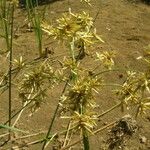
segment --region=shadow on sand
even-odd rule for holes
[[[29,0],[29,5],[30,5],[34,7],[38,6],[39,5],[43,5],[56,2],[57,1],[63,1],[61,0]],[[19,0],[19,5],[21,8],[25,8],[26,6],[26,0]]]

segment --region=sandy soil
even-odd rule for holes
[[[106,42],[95,46],[96,51],[109,50],[114,50],[118,53],[115,61],[117,67],[125,69],[143,70],[145,68],[143,63],[141,61],[137,61],[136,57],[140,56],[143,50],[150,42],[150,6],[140,2],[131,1],[127,0],[91,0],[93,5],[92,10],[90,7],[82,5],[76,0],[64,0],[51,3],[47,4],[46,11],[46,18],[52,20],[52,22],[61,15],[62,12],[68,11],[68,7],[71,7],[73,12],[79,12],[82,10],[88,11],[90,15],[94,17],[98,15],[96,19],[95,24],[98,33],[102,38]],[[52,93],[50,90],[50,96],[37,112],[33,116],[29,117],[29,110],[25,110],[22,116],[17,125],[17,127],[30,132],[30,134],[35,133],[42,131],[47,131],[52,115],[57,105],[60,94],[59,90],[62,90],[62,86],[58,86]],[[38,51],[36,50],[36,46],[33,32],[27,32],[25,11],[18,8],[15,17],[16,21],[15,22],[16,36],[14,42],[14,57],[17,58],[22,55],[24,57],[29,60],[38,57]],[[140,127],[135,135],[127,143],[125,150],[150,150],[150,113],[143,117],[139,117],[137,120],[139,127]],[[109,92],[109,88],[103,90],[97,103],[99,104],[98,112],[102,112],[109,107],[114,105],[117,101]],[[101,133],[97,135],[90,138],[91,150],[105,150],[107,145],[106,141],[108,133],[108,130],[106,130]],[[0,123],[6,122],[8,118],[8,93],[6,92],[0,96]],[[117,119],[125,114],[132,113],[128,111],[121,113],[119,108],[107,116],[103,117],[99,122],[98,126],[103,126],[107,124],[115,119]],[[58,46],[54,43],[55,44],[48,44],[52,42],[45,38],[44,43],[44,48],[48,47],[54,50],[54,56],[64,53],[64,46]],[[10,149],[11,145],[19,145],[27,143],[38,139],[46,135],[42,134],[35,137],[31,137],[24,140],[18,140],[17,143],[7,144],[3,147],[0,147],[0,149]],[[16,94],[17,92],[15,88],[13,91],[13,108],[12,113],[14,113],[21,107],[22,103],[18,98]],[[1,66],[0,72],[1,76],[7,67],[7,59],[0,55],[0,60],[3,64]],[[115,80],[119,82],[123,82],[124,78],[119,78],[120,72],[111,76],[109,75],[107,76],[108,80]],[[20,149],[35,150],[40,150],[42,145],[41,143],[35,144],[25,148]],[[54,133],[59,130],[62,120],[57,119],[53,130],[53,134]],[[90,68],[94,65],[88,58],[82,63]],[[0,38],[0,48],[5,49],[4,41]],[[146,141],[142,142],[140,141],[141,137],[145,137]],[[0,138],[0,145],[6,139],[4,138]],[[39,7],[41,10],[45,8],[45,4]],[[75,146],[74,150],[80,150],[79,146]],[[0,135],[5,131],[0,130]],[[47,150],[53,149],[52,147],[48,147]],[[15,137],[19,137],[16,134]]]

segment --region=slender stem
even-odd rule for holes
[[[8,9],[6,7],[6,0],[3,0],[2,5],[2,16],[4,25],[5,33],[5,38],[7,47],[7,51],[9,51],[10,47],[9,49],[10,46],[9,41],[9,34],[8,30],[9,26],[8,23],[9,25],[8,18],[8,11],[7,13]]]
[[[55,111],[50,124],[48,131],[46,135],[46,137],[43,144],[42,149],[43,150],[45,149],[45,146],[47,142],[49,136],[53,125],[56,117],[56,115],[60,106],[59,102],[56,107]],[[67,87],[68,83],[70,79],[69,78],[66,82],[61,95],[63,95]]]
[[[110,84],[101,84],[101,86],[111,86],[122,87],[122,85],[120,84],[108,83]]]
[[[10,47],[9,52],[10,50],[9,65],[9,126],[11,126],[11,116],[12,102],[12,72],[11,74],[12,70],[12,63],[13,51],[12,47],[13,35],[13,31],[14,17],[14,5],[12,5],[11,8],[11,24],[10,29],[11,27],[11,31],[10,35],[11,33],[10,38],[10,44],[9,49]],[[9,140],[10,138],[10,134],[9,135]],[[10,129],[9,132],[10,133]]]
[[[68,124],[67,129],[66,136],[65,134],[65,139],[63,145],[63,147],[66,146],[68,139],[70,128],[71,124],[71,120]]]
[[[101,74],[110,72],[115,71],[113,72],[118,71],[127,71],[123,69],[113,69],[111,70],[107,70],[99,72],[93,75],[96,76],[101,75]]]
[[[4,137],[10,134],[8,133],[6,133],[1,135],[0,134],[0,138]]]
[[[40,131],[42,132],[34,133],[29,135],[21,136],[23,137],[18,137],[13,139],[14,141],[17,140],[29,138],[40,134],[43,134],[47,131]],[[9,133],[5,133],[5,134],[0,135],[0,138],[7,136]],[[10,142],[11,142],[11,141],[10,140]]]
[[[69,145],[70,142],[72,138],[73,134],[73,130],[70,130],[71,133],[69,138],[68,141],[67,145]],[[69,150],[70,150],[70,149],[69,148]]]
[[[21,116],[25,108],[21,110],[17,118],[13,124],[12,127],[14,127],[17,123]],[[28,102],[26,101],[23,106],[23,107],[27,105]]]
[[[110,127],[116,124],[116,121],[114,121],[105,126],[96,130],[95,132],[94,130],[94,135],[97,134],[102,131],[108,128],[109,127]],[[93,136],[92,134],[91,136]]]
[[[26,0],[26,8],[28,13],[28,17],[29,21],[31,21],[34,28],[34,31],[36,36],[37,44],[38,42],[39,57],[42,57],[42,34],[41,23],[41,19],[39,15],[36,10],[36,8],[34,8],[34,4],[35,5],[32,0]],[[36,6],[38,6],[38,0],[36,0]]]
[[[25,108],[21,110],[18,116],[12,126],[13,127],[16,125],[22,114]],[[29,94],[27,99],[30,99],[31,95],[32,94],[34,89],[32,87],[30,94]],[[30,101],[29,102],[27,101],[26,101],[23,106],[23,107],[26,106]]]
[[[13,115],[11,116],[11,120],[16,116],[25,108],[30,104],[31,104],[32,101],[29,102],[19,110]],[[8,120],[3,124],[5,125],[10,121]]]
[[[94,18],[93,22],[95,23],[97,19],[100,12],[100,9],[102,8],[99,8]]]
[[[72,60],[75,61],[75,52],[74,47],[75,47],[74,43],[74,39],[73,37],[72,42],[70,42],[70,46],[71,56]]]
[[[83,129],[83,134],[82,132],[83,136],[82,134],[83,140],[84,150],[89,150],[90,148],[89,140],[88,136],[87,131],[86,129]]]
[[[99,118],[110,112],[121,105],[123,103],[121,102],[117,104],[106,111],[101,114],[97,116]]]
[[[57,112],[59,108],[59,103],[56,108],[52,119],[47,133],[45,140],[43,144],[42,149],[43,150],[45,149],[45,146],[46,144],[51,131],[54,121],[56,117]]]

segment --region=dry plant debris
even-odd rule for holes
[[[116,124],[117,125],[113,126],[110,132],[110,138],[108,140],[109,145],[109,149],[111,150],[118,147],[119,148],[123,147],[128,139],[132,137],[135,132],[137,131],[138,127],[136,120],[134,120],[130,115],[126,115],[120,119]]]

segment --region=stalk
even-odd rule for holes
[[[67,127],[67,131],[65,135],[65,139],[63,145],[63,147],[67,145],[68,137],[69,137],[69,133],[71,125],[71,121],[70,120]]]
[[[14,18],[14,6],[12,3],[11,10],[11,24],[10,31],[11,29],[10,33],[11,31],[10,36],[10,44],[9,49],[10,47],[9,52],[10,50],[9,65],[9,126],[11,126],[11,116],[12,102],[12,65],[13,51],[12,43],[13,39],[13,32]],[[10,139],[10,135],[9,133],[9,137]]]
[[[1,16],[3,24],[4,32],[5,41],[6,41],[7,50],[9,53],[9,69],[8,73],[9,81],[8,89],[9,87],[8,96],[8,106],[9,104],[8,113],[8,125],[11,126],[11,117],[12,101],[12,65],[13,49],[13,44],[12,46],[13,40],[13,33],[14,17],[14,4],[12,3],[13,4],[8,3],[7,5],[6,0],[2,0],[1,3],[1,9],[2,13]],[[9,129],[9,140],[10,138],[10,132],[11,132]]]
[[[84,150],[90,150],[90,147],[88,135],[86,129],[83,129],[83,133],[82,137],[83,135],[83,140]]]
[[[31,21],[34,28],[34,30],[36,38],[38,45],[39,57],[42,57],[43,54],[42,49],[42,34],[41,23],[41,19],[38,13],[37,14],[35,7],[34,9],[34,5],[32,1],[30,0],[26,0],[26,8],[28,13],[28,17],[29,21]],[[36,6],[38,6],[38,1],[36,0]]]
[[[52,119],[47,133],[46,136],[46,137],[43,144],[42,149],[43,150],[45,149],[46,144],[48,140],[48,138],[50,134],[51,130],[53,126],[53,124],[55,120],[57,112],[59,108],[59,103],[56,108]]]
[[[10,48],[8,47],[10,46],[9,41],[9,24],[8,19],[9,21],[8,16],[8,9],[6,7],[6,0],[2,0],[1,3],[2,16],[2,20],[4,29],[4,35],[6,43],[7,49],[8,52]]]
[[[23,110],[30,104],[31,104],[32,101],[31,101],[25,105],[13,115],[11,116],[11,120],[19,114],[20,114],[21,111],[22,113],[22,109]],[[10,121],[8,120],[3,124],[5,125]]]
[[[109,109],[105,111],[101,114],[97,116],[99,118],[110,112],[120,106],[121,106],[122,102],[119,103]]]
[[[46,145],[47,141],[49,138],[48,138],[51,132],[51,130],[53,126],[56,116],[57,113],[60,106],[59,102],[56,107],[55,111],[50,124],[49,127],[48,131],[45,138],[43,145],[41,150],[44,150]],[[67,80],[64,87],[61,95],[63,95],[67,87],[69,80]]]

